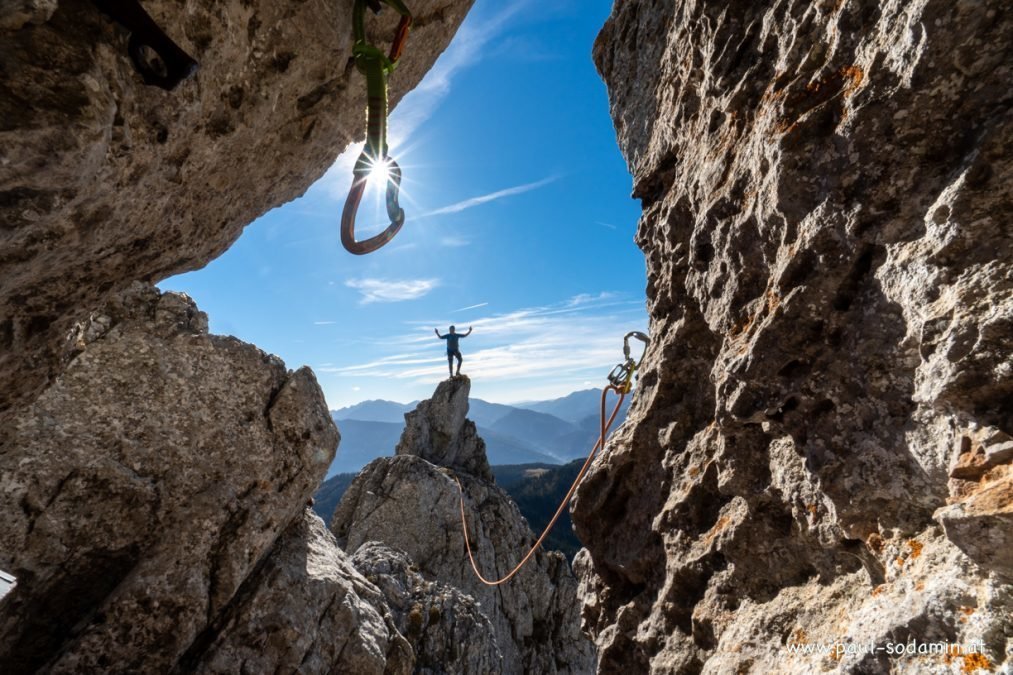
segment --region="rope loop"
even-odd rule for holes
[[[473,572],[480,582],[488,586],[498,586],[510,580],[523,568],[540,547],[572,498],[573,494],[589,468],[599,448],[603,448],[608,430],[616,417],[627,393],[612,385],[608,385],[602,389],[601,404],[601,434],[588,455],[579,473],[548,524],[533,545],[511,571],[500,579],[490,580],[484,577],[479,570],[472,551],[466,516],[464,500],[464,491],[459,479],[454,476],[460,492],[460,513],[465,544]],[[605,413],[607,394],[610,390],[615,392],[619,398],[610,416],[606,419]]]
[[[496,580],[486,579],[479,570],[472,551],[468,529],[464,500],[464,491],[459,479],[454,475],[460,492],[460,514],[465,545],[473,572],[480,582],[489,586],[497,586],[509,580],[520,571],[540,547],[570,501],[577,487],[587,472],[598,451],[604,449],[609,430],[617,415],[627,394],[631,391],[634,374],[640,367],[649,344],[649,336],[639,331],[631,331],[624,336],[624,345],[623,350],[625,361],[617,365],[608,376],[609,383],[602,389],[600,405],[600,435],[590,451],[576,478],[551,519],[534,544],[508,574]],[[629,342],[630,338],[636,338],[644,343],[644,351],[637,361],[631,357]],[[606,403],[609,390],[614,392],[619,398],[610,415],[606,419]]]

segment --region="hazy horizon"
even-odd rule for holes
[[[512,401],[494,401],[486,398],[474,396],[469,396],[469,399],[475,399],[490,403],[501,405],[514,406],[547,402],[564,398],[572,394],[588,391],[599,391],[595,387],[591,386],[574,390],[562,395],[548,398],[541,398],[527,399]],[[329,408],[330,412],[351,408],[364,403],[377,402],[391,403],[399,405],[409,405],[425,399],[421,398],[414,398],[409,401],[400,401],[392,399],[378,398],[369,398],[335,408]]]

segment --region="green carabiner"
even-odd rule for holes
[[[365,75],[367,86],[367,123],[366,144],[353,169],[353,182],[342,214],[341,239],[343,246],[351,253],[360,255],[377,250],[393,238],[404,224],[405,214],[399,203],[401,168],[389,155],[388,138],[388,77],[397,65],[413,19],[406,6],[398,0],[383,0],[402,15],[389,56],[365,40],[364,16],[367,0],[356,0],[353,9],[353,30],[354,34],[353,55],[357,69]],[[388,166],[388,182],[386,188],[386,208],[391,224],[380,234],[361,242],[355,241],[354,230],[355,218],[370,172],[382,163]],[[374,10],[379,8],[379,0],[371,0]]]

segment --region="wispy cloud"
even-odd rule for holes
[[[583,294],[565,302],[481,317],[470,322],[475,331],[462,346],[465,372],[475,378],[498,382],[548,377],[581,382],[604,376],[613,365],[622,359],[622,334],[633,329],[643,330],[643,301],[623,300],[613,293]],[[407,322],[415,329],[386,343],[396,353],[361,364],[327,370],[338,375],[399,379],[420,383],[434,383],[446,376],[446,362],[431,332],[438,321]]]
[[[328,321],[314,321],[313,324],[318,326],[333,325],[337,323],[336,321],[326,320]]]
[[[612,300],[618,296],[615,293],[604,291],[597,294],[590,294],[584,293],[573,296],[567,302],[567,306],[573,307]]]
[[[533,0],[516,0],[507,4],[497,13],[487,18],[471,17],[464,22],[447,48],[419,85],[395,108],[397,132],[407,137],[429,118],[452,88],[453,78],[461,71],[482,61],[487,54],[486,45],[499,37],[512,19],[533,4]]]
[[[501,40],[489,53],[492,57],[505,57],[511,60],[527,63],[536,63],[557,62],[565,59],[565,54],[557,45],[525,35],[512,35]]]
[[[413,223],[426,218],[454,214],[502,199],[522,194],[542,187],[558,180],[559,176],[550,176],[540,180],[498,190],[485,194],[462,200],[421,213],[413,213],[411,219]],[[439,244],[444,247],[462,247],[467,246],[472,242],[463,238],[452,236],[447,236],[439,239]],[[365,225],[362,229],[367,233],[377,232],[386,227],[386,223],[376,222]],[[416,242],[409,242],[403,244],[389,247],[388,251],[402,251],[416,247]],[[300,244],[315,240],[300,241]]]
[[[490,303],[484,302],[453,310],[452,309],[452,313],[462,312],[464,311],[471,310],[487,306]]]
[[[358,290],[361,295],[360,304],[366,304],[380,302],[388,303],[416,299],[425,295],[438,285],[438,280],[434,279],[399,280],[390,280],[374,278],[364,278],[360,279],[350,279],[344,283],[348,287]]]
[[[453,203],[430,211],[418,217],[427,217],[457,213],[494,201],[508,197],[525,193],[542,187],[556,180],[556,177],[552,176],[541,180],[512,187],[499,190]]]
[[[318,372],[349,374],[361,374],[374,369],[409,365],[413,366],[423,364],[443,362],[444,358],[435,358],[431,352],[409,352],[390,355],[362,364],[339,367],[329,363],[327,367],[318,367]],[[434,338],[430,335],[427,339],[427,343]]]
[[[617,227],[616,225],[605,222],[599,221],[595,221],[595,225],[596,224],[616,231]]]

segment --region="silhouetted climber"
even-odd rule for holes
[[[469,326],[468,332],[463,334],[456,334],[454,325],[450,325],[448,335],[441,335],[437,329],[433,329],[439,339],[447,340],[447,346],[448,368],[450,371],[450,376],[454,378],[453,365],[453,360],[456,356],[457,362],[457,374],[459,377],[462,360],[462,356],[459,347],[459,339],[470,335],[473,328]]]

